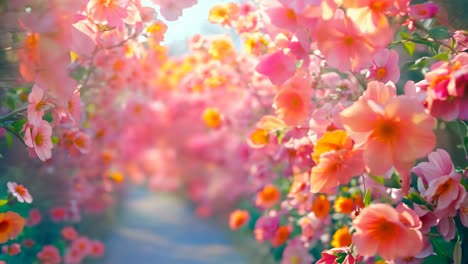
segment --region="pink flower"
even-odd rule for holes
[[[439,6],[435,3],[429,1],[421,4],[417,4],[411,5],[409,7],[409,15],[411,19],[419,20],[428,19],[434,17],[437,13],[439,9]]]
[[[468,81],[468,53],[459,53],[451,62],[437,63],[431,67],[431,71],[426,74],[424,80],[417,84],[427,92],[427,106],[433,116],[440,118],[446,121],[452,121],[458,118],[465,120],[468,120],[468,96],[465,91]]]
[[[260,73],[267,76],[274,85],[280,85],[293,76],[296,71],[296,60],[293,56],[283,53],[285,52],[281,50],[274,53],[264,56],[256,67],[255,70]]]
[[[424,108],[416,98],[407,96],[396,96],[395,87],[373,81],[368,84],[368,88],[358,101],[341,112],[340,116],[344,127],[355,141],[357,146],[361,146],[364,150],[364,161],[372,174],[383,175],[394,167],[399,171],[403,182],[402,185],[404,193],[409,190],[409,172],[417,158],[421,158],[428,154],[435,146],[435,136],[432,130],[435,124],[435,119],[427,114]]]
[[[454,32],[453,37],[456,43],[455,45],[455,49],[458,51],[464,51],[468,49],[468,31],[464,30],[458,30]]]
[[[7,184],[8,190],[11,194],[12,195],[17,198],[18,201],[22,203],[24,202],[29,203],[31,203],[33,200],[29,192],[23,185],[15,183],[16,182],[8,182]]]
[[[271,216],[263,216],[258,219],[255,225],[254,232],[255,237],[257,241],[262,242],[272,239],[275,235],[276,232],[279,227],[279,218],[276,214]]]
[[[429,162],[422,162],[413,168],[413,172],[419,176],[418,181],[418,189],[424,199],[434,207],[434,214],[439,217],[451,216],[455,216],[463,201],[466,195],[465,188],[460,183],[461,179],[461,175],[456,172],[453,164],[448,153],[442,149],[438,149],[428,155]]]
[[[104,255],[105,251],[105,246],[103,242],[95,240],[94,240],[92,241],[91,242],[91,246],[90,255],[94,257],[100,257]]]
[[[310,254],[307,247],[306,248],[300,239],[292,239],[294,240],[289,240],[286,247],[283,252],[281,263],[282,264],[307,264],[311,263],[315,260],[314,259]]]
[[[111,27],[121,27],[124,22],[130,24],[135,24],[136,16],[139,16],[138,11],[134,5],[131,1],[123,0],[90,0],[87,5],[87,12],[90,18],[97,24],[102,24],[107,25]]]
[[[71,248],[74,249],[78,250],[78,251],[83,257],[88,255],[91,251],[91,242],[87,237],[83,237],[83,236],[72,241]]]
[[[456,230],[455,222],[454,221],[452,217],[444,217],[442,218],[441,218],[438,225],[437,224],[437,229],[440,234],[446,241],[450,241],[455,238]]]
[[[367,77],[368,79],[372,79],[377,80],[384,83],[391,81],[395,83],[399,80],[400,76],[400,72],[398,64],[399,57],[397,51],[387,49],[383,49],[376,53],[373,58],[372,65],[369,69],[369,73]]]
[[[39,209],[31,209],[29,212],[29,216],[27,220],[27,226],[34,226],[38,224],[42,221],[42,215]]]
[[[461,223],[466,227],[468,227],[468,195],[465,195],[465,197],[460,207],[459,211],[459,215]]]
[[[31,92],[28,97],[28,102],[29,102],[27,110],[28,123],[34,126],[35,125],[40,125],[42,118],[44,114],[44,107],[46,104],[44,101],[44,92],[39,86],[35,85],[34,85]]]
[[[58,249],[55,246],[51,245],[47,245],[42,248],[42,249],[37,255],[38,258],[42,263],[47,264],[59,264],[61,261],[62,260]]]
[[[332,19],[321,22],[317,27],[317,32],[316,39],[318,48],[322,52],[330,67],[334,67],[341,71],[345,71],[349,70],[356,71],[361,69],[369,63],[377,50],[377,48],[371,39],[360,30],[358,26],[341,12],[337,12],[334,18]]]
[[[176,0],[178,1],[170,0],[152,0],[152,2],[160,7],[160,10],[163,17],[168,20],[171,21],[177,20],[182,14],[182,10],[186,8],[188,8],[196,4],[197,4],[197,0]]]
[[[309,114],[312,109],[311,101],[310,96],[310,85],[309,79],[302,76],[297,76],[287,81],[276,95],[274,99],[274,107],[279,118],[283,120],[287,125],[292,126],[296,126],[300,125],[305,121]]]
[[[298,16],[301,14],[297,14],[296,11],[287,7],[281,6],[274,6],[276,7],[269,8],[266,12],[270,18],[271,19],[271,23],[276,26],[283,29],[287,29],[289,31],[294,32],[299,28],[298,25]]]
[[[78,234],[75,228],[71,226],[66,226],[68,227],[64,227],[61,231],[62,237],[67,240],[72,241],[78,238]]]
[[[25,143],[29,148],[33,148],[38,157],[43,161],[50,159],[52,154],[51,151],[53,147],[51,138],[52,134],[52,128],[48,122],[42,119],[38,125],[32,126],[29,124],[25,124],[25,129],[24,127],[25,132],[24,139]]]
[[[401,257],[415,256],[420,252],[423,247],[423,239],[420,231],[421,223],[415,212],[401,203],[396,209],[386,204],[373,204],[368,207],[364,208],[357,217],[353,220],[353,224],[356,230],[352,237],[353,243],[355,244],[357,253],[363,256],[373,256],[378,254],[388,261]]]
[[[55,207],[50,210],[50,216],[53,222],[57,223],[58,222],[65,221],[67,217],[67,208],[63,207]]]
[[[2,248],[2,252],[7,255],[13,256],[18,255],[21,251],[21,245],[17,243],[14,243],[10,245],[3,245]]]

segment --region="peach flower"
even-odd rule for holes
[[[421,222],[414,211],[402,204],[399,205],[396,209],[387,204],[374,204],[363,209],[357,217],[353,220],[353,224],[356,230],[352,237],[353,242],[359,255],[366,256],[373,256],[378,254],[387,261],[391,261],[397,258],[417,255],[423,249],[423,238],[419,229],[421,228]]]
[[[409,190],[409,172],[416,159],[424,157],[435,147],[436,139],[433,130],[436,120],[427,113],[417,98],[404,95],[395,96],[396,92],[394,85],[387,85],[374,81],[368,84],[368,88],[358,101],[341,112],[340,116],[344,127],[349,134],[364,151],[364,161],[372,174],[383,175],[394,167],[399,171],[403,181],[402,185],[404,193]]]
[[[274,104],[273,106],[276,110],[277,116],[290,126],[294,126],[301,125],[305,121],[312,109],[310,94],[311,86],[309,82],[309,79],[304,76],[296,76],[284,84],[281,89],[276,95],[274,99]]]
[[[350,181],[352,177],[356,176],[363,172],[365,167],[362,153],[362,150],[353,150],[354,144],[352,140],[344,130],[336,130],[335,131],[327,132],[319,139],[314,149],[314,152],[312,156],[317,165],[312,168],[310,182],[311,192],[316,193],[321,192],[330,194],[336,191],[337,186],[341,184],[346,184]]]

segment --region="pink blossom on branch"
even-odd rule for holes
[[[160,7],[160,10],[163,17],[168,20],[171,21],[177,20],[182,14],[183,9],[192,7],[192,6],[196,5],[198,1],[196,0],[152,0],[152,2]]]
[[[399,57],[398,53],[394,50],[384,49],[377,52],[374,56],[371,67],[369,69],[369,73],[367,79],[379,81],[385,83],[391,81],[397,83],[400,77],[400,71],[398,63]]]
[[[256,67],[255,70],[260,73],[267,76],[273,84],[277,85],[281,85],[286,81],[293,76],[296,71],[296,60],[293,56],[289,54],[285,54],[284,50],[281,50],[274,53],[266,55],[262,58]]]
[[[52,135],[52,128],[48,122],[42,119],[39,125],[33,126],[27,123],[23,129],[25,132],[24,139],[25,145],[34,150],[37,157],[43,161],[45,161],[51,158],[52,151],[53,145],[51,137]]]
[[[428,155],[429,162],[422,162],[413,168],[414,173],[419,176],[418,181],[418,189],[424,199],[430,204],[434,205],[434,214],[440,218],[447,216],[455,216],[463,201],[466,195],[466,190],[460,182],[461,180],[461,175],[455,171],[454,166],[448,153],[442,149],[438,149]]]

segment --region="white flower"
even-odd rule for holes
[[[16,182],[9,182],[7,183],[8,191],[15,197],[16,197],[19,202],[24,203],[22,202],[30,203],[33,201],[32,197],[29,193],[29,192],[23,185],[15,183]]]

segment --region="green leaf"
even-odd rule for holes
[[[301,68],[304,62],[303,60],[298,60],[296,63],[296,69],[297,69]]]
[[[366,207],[370,205],[371,201],[371,194],[369,189],[367,189],[364,196],[364,204]]]
[[[413,42],[407,41],[403,41],[401,42],[406,52],[411,56],[413,55],[416,48],[416,44]]]
[[[335,261],[337,261],[335,262],[341,264],[343,263],[345,259],[348,254],[344,252],[339,252],[341,253],[337,253],[336,256],[337,257]]]
[[[384,177],[380,176],[378,176],[370,174],[371,179],[380,184],[380,185],[384,185]]]
[[[417,204],[424,205],[428,204],[427,203],[419,194],[420,193],[415,192],[412,192],[408,195],[408,199],[413,202]]]
[[[53,144],[56,145],[59,143],[59,137],[55,136],[51,136],[53,137],[51,139]]]
[[[278,144],[281,144],[286,134],[286,131],[284,129],[280,129],[276,131],[276,133]]]
[[[6,206],[4,205],[8,204],[8,199],[0,199],[0,206]]]
[[[6,133],[5,135],[5,139],[8,147],[11,147],[13,143],[13,137],[11,133]]]
[[[401,188],[400,177],[395,173],[393,173],[390,179],[384,179],[383,185],[386,187],[391,188]]]
[[[433,60],[444,61],[449,61],[450,59],[449,52],[442,52],[444,53],[439,53],[433,56],[432,58]]]
[[[445,27],[439,26],[441,27],[436,27],[429,29],[428,33],[430,37],[434,38],[435,39],[447,39],[451,37],[452,35],[448,29],[449,28]]]

